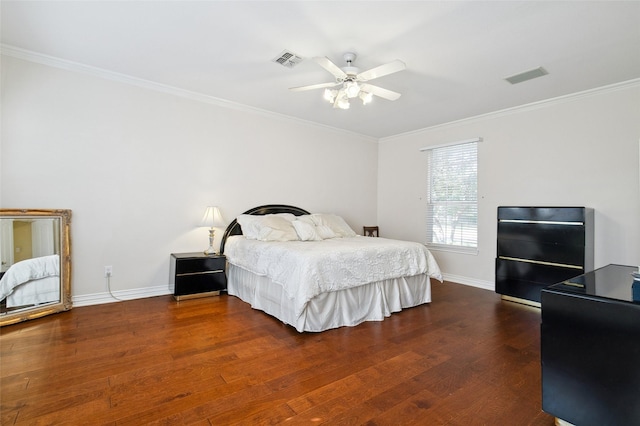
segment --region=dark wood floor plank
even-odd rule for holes
[[[164,296],[81,308],[0,329],[0,421],[3,425],[72,424],[90,423],[108,425],[172,424],[218,425],[237,424],[359,424],[378,425],[417,424],[450,425],[497,424],[551,426],[554,419],[541,411],[539,311],[502,300],[493,292],[447,282],[433,284],[433,303],[398,312],[385,320],[317,333],[300,333],[233,297],[225,296],[180,301]]]
[[[410,395],[405,399],[390,408],[380,415],[373,418],[372,422],[377,425],[396,425],[399,418],[403,420],[402,425],[449,424],[456,415],[444,409],[436,410],[434,408],[439,400],[437,396],[432,393],[427,389],[423,389]]]
[[[298,414],[293,420],[303,422],[312,422],[316,419],[327,418],[342,424],[359,424],[366,423],[383,409],[383,405],[371,404],[366,403],[385,394],[390,390],[401,386],[413,377],[430,369],[434,362],[439,362],[434,358],[428,360],[424,357],[413,352],[407,352],[398,356],[351,375],[335,384],[329,385],[291,401],[287,402]]]
[[[381,383],[381,377],[386,377],[388,372],[399,374],[401,370],[410,372],[408,376],[411,377],[415,362],[421,360],[420,356],[411,352],[407,352],[358,372],[358,373],[346,375],[342,378],[334,381],[298,397],[288,401],[288,405],[297,413],[301,413],[337,399],[348,401],[353,394],[357,393],[359,398],[366,398],[372,387]]]

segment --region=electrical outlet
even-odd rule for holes
[[[112,275],[112,266],[110,265],[104,267],[104,276],[107,277],[111,277]]]

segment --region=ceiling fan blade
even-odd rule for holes
[[[342,83],[331,82],[329,83],[323,83],[312,85],[295,87],[289,88],[289,90],[294,91],[303,91],[324,88],[334,87]]]
[[[361,90],[372,94],[379,97],[392,101],[396,100],[400,98],[401,94],[390,90],[368,84],[361,84]]]
[[[406,64],[400,60],[396,60],[391,62],[368,70],[358,74],[356,78],[360,81],[367,81],[387,75],[406,69]]]
[[[336,79],[343,80],[347,77],[347,74],[330,60],[326,57],[315,57],[312,59],[326,70],[336,77]]]

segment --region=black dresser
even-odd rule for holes
[[[581,274],[593,269],[594,259],[594,214],[593,209],[582,207],[522,207],[500,206],[497,213],[496,291],[504,298],[539,306],[541,289],[550,285]]]
[[[542,407],[544,411],[566,422],[581,426],[599,426],[640,425],[640,301],[633,301],[631,272],[638,271],[637,266],[609,265],[546,288],[542,290],[541,317]]]

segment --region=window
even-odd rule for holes
[[[441,146],[422,148],[428,154],[427,195],[427,245],[436,248],[449,248],[458,251],[475,252],[477,247],[477,146],[481,139],[475,139]]]

